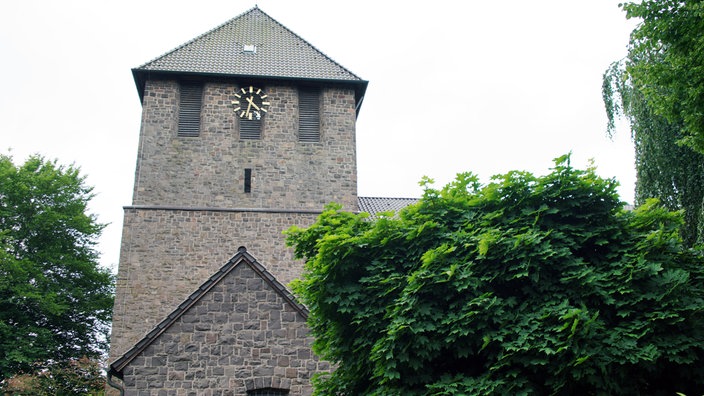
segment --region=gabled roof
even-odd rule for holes
[[[144,78],[151,73],[170,73],[273,79],[318,80],[351,83],[360,87],[363,95],[367,82],[334,61],[310,44],[255,6],[254,8],[240,15],[149,62],[132,70],[141,96],[143,95]],[[245,51],[245,46],[254,46],[255,52]]]
[[[371,219],[376,218],[378,213],[392,211],[396,213],[407,206],[414,204],[418,202],[418,198],[402,198],[380,197],[358,197],[358,202],[360,211],[369,213]]]
[[[163,333],[177,321],[215,286],[240,265],[247,265],[267,283],[288,304],[305,318],[309,315],[306,307],[296,301],[294,296],[290,293],[286,287],[279,282],[252,256],[247,252],[245,247],[240,247],[237,254],[230,259],[223,267],[205,282],[160,323],[121,357],[109,366],[110,374],[122,378],[122,370],[148,347]]]

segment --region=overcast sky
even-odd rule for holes
[[[606,119],[601,97],[601,76],[610,63],[625,56],[628,36],[634,25],[617,6],[620,0],[388,1],[233,1],[116,0],[0,1],[0,151],[21,164],[32,152],[80,167],[97,194],[90,209],[108,226],[100,242],[103,264],[117,268],[124,205],[131,204],[141,108],[130,70],[258,5],[262,10],[352,72],[370,82],[357,124],[359,195],[419,197],[418,181],[425,175],[435,179],[439,188],[460,172],[471,171],[488,181],[489,176],[515,169],[541,174],[548,172],[554,158],[571,151],[574,165],[583,168],[592,157],[601,176],[619,179],[622,199],[632,203],[635,175],[628,129],[621,130],[613,141],[605,135]]]

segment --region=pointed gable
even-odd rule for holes
[[[318,362],[310,351],[311,341],[306,324],[307,309],[295,301],[294,296],[242,247],[236,255],[132,348],[110,365],[110,375],[123,379],[124,389],[190,389],[204,387],[208,389],[249,390],[259,388],[273,388],[288,389],[297,394],[296,387],[307,386],[296,380],[301,376],[308,378],[311,372],[330,369],[326,362]]]
[[[363,95],[367,82],[334,61],[303,39],[259,9],[255,7],[208,32],[133,70],[138,89],[141,97],[143,93],[144,80],[155,73],[184,74],[271,79],[311,80],[350,83],[356,86],[356,90]]]

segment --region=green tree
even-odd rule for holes
[[[593,168],[574,170],[567,156],[558,159],[552,173],[541,177],[516,171],[495,177],[485,186],[472,174],[463,174],[439,191],[426,184],[422,200],[400,212],[371,221],[363,214],[351,214],[331,204],[310,228],[288,230],[288,240],[298,257],[306,260],[304,277],[292,285],[309,309],[315,351],[338,366],[332,374],[316,378],[316,394],[364,395],[571,394],[651,395],[687,392],[700,395],[704,384],[704,262],[701,252],[683,246],[679,235],[680,213],[668,211],[652,199],[633,211],[625,211],[617,195],[615,180],[598,178]]]
[[[614,133],[617,118],[624,115],[630,123],[635,152],[637,178],[636,185],[636,205],[640,205],[651,197],[656,197],[670,210],[685,210],[685,224],[682,228],[682,235],[686,244],[691,246],[704,241],[704,111],[704,3],[689,1],[644,1],[640,3],[628,3],[623,5],[628,18],[639,18],[643,21],[632,33],[627,57],[615,63],[605,72],[603,82],[603,96],[608,118],[608,133]]]
[[[704,154],[704,3],[700,0],[645,0],[638,3],[630,2],[622,5],[627,18],[636,18],[641,21],[631,34],[626,71],[633,88],[643,95],[644,101],[653,113],[681,127],[682,134],[678,140]]]
[[[49,396],[60,395],[64,396],[73,395],[90,396],[104,395],[107,383],[101,368],[99,362],[84,357],[77,360],[72,359],[66,362],[52,362],[40,365],[30,374],[17,374],[5,380],[1,390],[3,394],[15,396]]]
[[[667,121],[664,117],[655,114],[647,104],[643,95],[632,87],[622,61],[611,66],[604,76],[604,98],[609,115],[610,131],[614,130],[615,118],[620,114],[626,116],[630,122],[631,134],[635,149],[636,183],[635,205],[640,205],[652,197],[658,198],[664,206],[671,210],[683,210],[685,222],[681,230],[685,244],[692,246],[704,242],[704,155],[677,142],[683,137],[681,124]]]
[[[94,247],[104,225],[98,223],[95,217],[87,213],[87,205],[93,195],[77,168],[61,166],[37,156],[31,157],[21,166],[15,166],[9,156],[0,156],[0,381],[18,373],[32,374],[39,367],[77,360],[83,357],[99,358],[107,349],[107,333],[113,305],[113,277],[109,270],[98,265],[98,254]]]

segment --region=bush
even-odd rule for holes
[[[672,395],[677,391],[700,395],[704,381],[704,267],[701,251],[683,247],[679,235],[682,214],[667,211],[652,200],[634,211],[625,211],[616,193],[617,181],[599,178],[592,167],[582,171],[569,166],[569,155],[558,159],[552,173],[542,177],[516,171],[494,177],[489,185],[481,185],[473,174],[462,174],[441,190],[431,189],[427,179],[420,203],[371,222],[362,214],[343,213],[334,203],[308,229],[290,228],[288,239],[298,258],[306,259],[305,277],[292,285],[309,309],[315,352],[339,366],[333,374],[316,378],[316,394],[369,395],[553,394]]]

